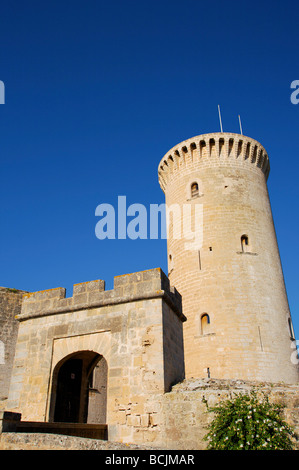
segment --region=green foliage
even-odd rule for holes
[[[208,411],[215,414],[214,418],[209,426],[209,433],[203,438],[209,442],[208,449],[213,450],[291,450],[295,448],[291,438],[295,436],[292,429],[284,420],[282,416],[283,405],[279,404],[270,403],[268,398],[264,393],[260,399],[253,390],[250,394],[235,394],[234,398],[225,400],[221,402],[214,407],[208,407],[207,401],[203,399],[207,406]]]

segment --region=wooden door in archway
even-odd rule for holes
[[[68,359],[60,368],[57,379],[57,389],[54,419],[55,422],[71,422],[76,423],[79,421],[82,381],[82,369],[83,363],[82,359]]]
[[[49,421],[60,422],[87,423],[106,424],[107,398],[107,363],[103,356],[92,351],[79,351],[66,357],[57,364],[54,370],[52,380],[52,387],[49,417]]]

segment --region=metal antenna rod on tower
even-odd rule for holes
[[[240,132],[242,136],[243,134],[242,128],[240,115],[238,115],[239,118]]]
[[[220,110],[220,106],[218,104],[219,119],[220,123],[221,133],[223,133],[222,123]]]

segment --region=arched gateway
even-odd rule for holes
[[[65,298],[65,288],[59,288],[27,294],[23,297],[21,314],[17,316],[19,323],[18,338],[7,406],[10,411],[21,413],[23,422],[37,423],[46,429],[65,430],[72,433],[98,432],[97,426],[106,425],[108,440],[127,442],[153,440],[158,438],[157,430],[159,414],[155,397],[169,390],[176,383],[184,379],[183,323],[186,319],[181,310],[181,296],[169,283],[168,279],[160,268],[114,277],[114,290],[104,291],[104,282],[100,280],[74,285],[72,297]]]
[[[107,393],[107,363],[104,357],[97,353],[92,351],[79,351],[67,356],[58,363],[53,371],[50,412],[49,419],[55,422],[92,423],[97,423],[102,424],[106,423]]]

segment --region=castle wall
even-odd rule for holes
[[[0,287],[0,403],[1,407],[4,407],[4,400],[7,399],[15,351],[19,324],[15,317],[17,315],[21,312],[21,304],[23,292],[15,289]]]
[[[177,204],[183,210],[184,205],[191,205],[191,213],[181,220],[181,237],[177,235],[178,222],[170,216],[168,242],[169,279],[182,295],[184,313],[188,319],[184,327],[186,377],[210,377],[217,378],[297,382],[299,377],[298,366],[292,362],[295,339],[291,331],[291,320],[266,181],[269,171],[269,161],[267,153],[259,143],[244,136],[226,133],[201,135],[183,142],[170,150],[161,162],[159,168],[159,180],[166,197],[166,206],[171,207]],[[196,181],[199,193],[192,197],[191,186]],[[195,230],[200,233],[194,241],[186,239]],[[203,314],[208,314],[210,323],[204,324]],[[242,235],[248,236],[248,243],[241,244]],[[197,209],[197,220],[192,216]],[[183,222],[187,228],[184,234]]]
[[[295,449],[299,450],[299,385],[294,385],[248,382],[235,380],[187,379],[173,387],[171,391],[167,393],[155,394],[148,398],[146,406],[149,411],[150,422],[147,427],[137,419],[131,426],[133,431],[130,436],[125,439],[128,444],[112,442],[108,434],[108,441],[51,434],[37,433],[28,434],[17,430],[0,433],[0,450],[34,449],[45,449],[52,450],[56,449],[87,450],[157,449],[182,450],[204,450],[208,446],[204,438],[208,431],[208,426],[214,417],[213,413],[208,412],[203,398],[211,408],[224,400],[235,397],[235,394],[245,393],[249,394],[252,389],[263,398],[264,394],[269,397],[269,401],[283,405],[283,416],[287,423],[292,426],[298,437],[294,440]],[[129,414],[135,405],[131,403],[131,409],[125,408]]]
[[[104,291],[103,281],[95,281],[74,285],[73,297],[65,298],[65,290],[61,288],[24,295],[21,313],[18,317],[20,326],[7,408],[11,411],[20,412],[24,421],[53,421],[53,379],[56,366],[74,353],[92,351],[102,356],[107,362],[108,371],[107,384],[107,421],[109,428],[109,439],[127,442],[136,442],[156,439],[154,425],[157,412],[152,397],[169,390],[171,385],[184,378],[184,359],[182,329],[181,299],[179,294],[169,287],[169,281],[160,269],[115,277],[113,291]]]
[[[160,420],[158,424],[160,440],[155,443],[162,448],[182,450],[205,450],[208,443],[203,439],[208,431],[208,427],[215,415],[208,411],[203,399],[207,401],[209,407],[213,407],[224,400],[234,398],[236,394],[248,394],[253,390],[262,398],[268,396],[269,402],[283,404],[283,416],[287,423],[292,426],[297,436],[299,435],[299,384],[288,385],[280,383],[272,383],[217,379],[188,379],[173,387],[171,392],[156,397],[156,404]],[[298,437],[294,440],[297,451],[299,448]]]

